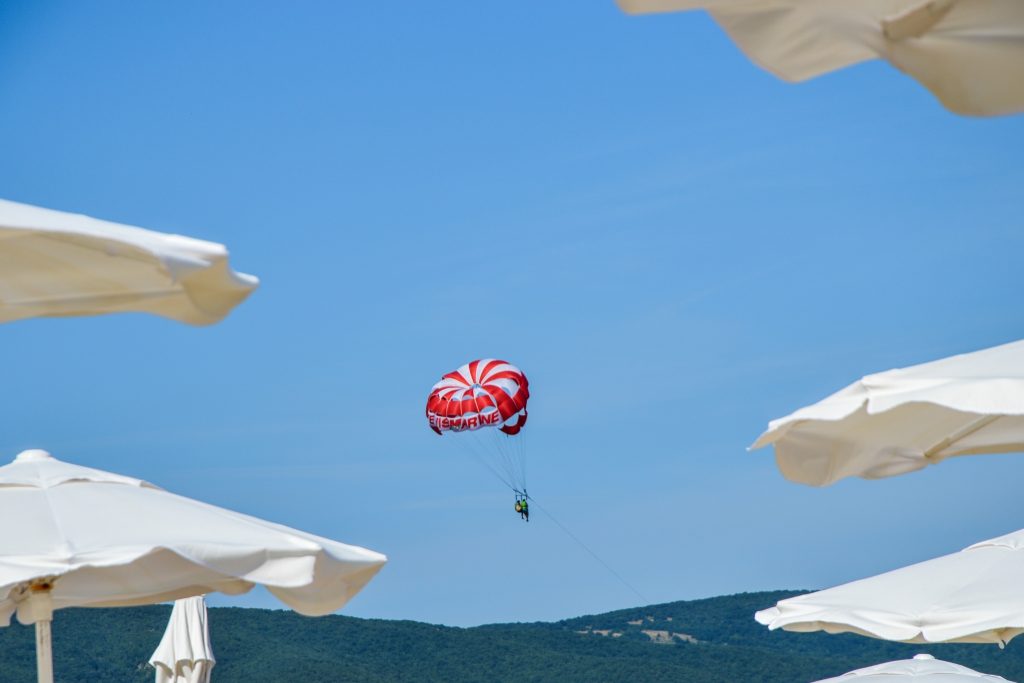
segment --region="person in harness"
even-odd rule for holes
[[[520,494],[518,491],[516,494],[515,511],[520,514],[521,518],[528,522],[529,520],[529,515],[528,498],[525,493]]]

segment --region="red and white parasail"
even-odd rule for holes
[[[517,367],[501,360],[483,359],[470,362],[447,374],[433,386],[427,400],[426,413],[431,429],[440,435],[447,431],[457,432],[478,430],[487,427],[495,427],[505,434],[511,436],[518,434],[527,421],[528,381],[524,373]]]

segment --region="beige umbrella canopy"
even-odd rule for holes
[[[175,600],[164,636],[148,662],[155,670],[155,683],[210,683],[213,668],[216,662],[210,639],[207,608],[203,595]]]
[[[949,109],[963,115],[990,116],[1024,111],[1024,3],[1019,0],[617,0],[621,8],[628,13],[643,13],[706,9],[751,60],[786,81],[798,82],[870,59],[884,59],[925,86]]]
[[[234,272],[228,265],[228,252],[223,245],[28,205],[0,199],[0,323],[35,317],[76,316],[123,312],[145,312],[196,325],[215,324],[252,293],[259,283],[257,277]]]
[[[261,584],[294,611],[316,617],[340,609],[373,578],[386,561],[386,556],[176,495],[144,481],[60,461],[41,450],[21,452],[13,462],[0,468],[0,519],[18,521],[6,524],[0,538],[0,626],[7,626],[15,613],[21,623],[36,624],[39,683],[51,683],[50,626],[53,610],[68,607],[109,607],[149,604],[218,591],[235,596]]]
[[[936,659],[929,654],[919,654],[908,660],[897,660],[852,671],[837,677],[821,680],[815,683],[1013,683],[999,676],[979,673],[966,667]]]
[[[779,601],[775,606],[758,612],[755,619],[771,628],[800,632],[825,631],[829,633],[850,632],[892,641],[919,643],[959,642],[1004,644],[1024,632],[1024,592],[1021,588],[1024,571],[1024,529],[1004,536],[977,543],[961,551],[861,580]]]
[[[823,400],[772,422],[751,448],[774,445],[777,465],[786,478],[800,483],[823,486],[851,476],[875,479],[911,472],[959,455],[1024,451],[1024,340],[905,368],[868,375]]]

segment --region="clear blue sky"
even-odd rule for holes
[[[811,489],[782,480],[769,452],[744,451],[767,422],[871,372],[1022,338],[1024,118],[965,119],[944,111],[923,88],[882,62],[870,63],[794,87],[752,66],[703,13],[627,18],[608,0],[597,2],[48,2],[8,0],[0,6],[0,197],[225,242],[237,269],[260,276],[263,286],[221,325],[198,329],[142,315],[18,322],[0,327],[3,461],[27,447],[43,447],[63,459],[145,478],[179,493],[385,552],[392,561],[345,613],[456,624],[560,618],[636,605],[637,598],[540,513],[526,526],[513,514],[511,494],[451,440],[433,435],[422,414],[427,390],[441,374],[476,356],[505,357],[527,371],[533,392],[527,442],[531,494],[652,602],[772,588],[828,586],[934,556],[1019,527],[1024,458],[1014,455],[966,458],[908,477]],[[277,606],[259,591],[214,604]]]

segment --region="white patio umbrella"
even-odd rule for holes
[[[927,87],[949,110],[966,115],[997,115],[1024,111],[1024,4],[1017,0],[617,0],[620,7],[629,14],[706,9],[751,60],[784,80],[798,82],[870,59],[883,58]]]
[[[1024,631],[1024,593],[1021,579],[1024,575],[1024,529],[1004,536],[974,544],[962,551],[843,585],[782,600],[773,607],[757,612],[754,618],[770,628],[801,632],[822,631],[833,633],[850,632],[887,640],[917,643],[955,642],[1004,644]]]
[[[773,422],[751,447],[755,449],[773,443],[777,465],[785,477],[799,483],[822,486],[852,475],[872,479],[907,473],[958,455],[1024,451],[1024,340],[987,349],[867,376],[819,402]]]
[[[203,595],[175,600],[164,636],[148,662],[155,668],[155,683],[209,683],[213,668],[216,662],[210,640],[207,608]]]
[[[980,673],[966,667],[936,659],[929,654],[917,654],[912,659],[893,661],[852,671],[837,677],[820,680],[815,683],[994,683],[1014,683],[999,676]]]
[[[21,452],[12,463],[0,468],[0,519],[7,520],[0,538],[0,626],[7,626],[15,611],[21,623],[36,624],[39,683],[51,683],[50,624],[53,610],[69,606],[108,607],[155,603],[217,591],[235,595],[261,584],[294,611],[315,617],[338,610],[375,575],[387,560],[383,555],[169,493],[147,482],[59,461],[42,450]]]
[[[258,278],[232,271],[228,264],[228,252],[223,245],[173,234],[163,233],[0,199],[0,323],[33,317],[93,315],[120,312],[145,312],[196,325],[209,325],[222,319],[258,286]]]

